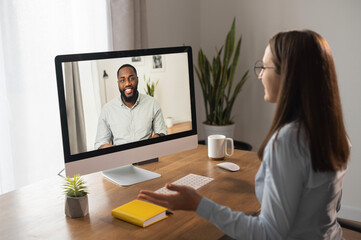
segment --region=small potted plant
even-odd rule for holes
[[[85,181],[82,179],[80,175],[75,175],[73,178],[67,177],[64,186],[64,191],[66,195],[65,209],[65,213],[68,217],[75,218],[83,217],[87,215],[89,210],[88,209],[88,205],[87,188],[85,185]]]

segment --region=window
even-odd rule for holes
[[[0,150],[1,154],[0,167],[0,194],[18,187],[55,175],[64,167],[57,93],[54,59],[56,55],[74,53],[104,51],[111,50],[111,41],[109,13],[109,5],[107,0],[40,0],[30,1],[6,0],[0,2],[0,105],[1,109],[0,122],[1,129],[0,140]]]

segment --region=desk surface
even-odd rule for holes
[[[4,239],[220,239],[224,234],[210,223],[199,217],[193,212],[177,211],[165,220],[159,222],[146,228],[141,228],[111,217],[111,210],[136,198],[138,193],[142,189],[156,190],[163,187],[165,183],[172,182],[190,173],[213,177],[215,180],[199,189],[201,194],[221,204],[226,205],[237,211],[242,211],[248,214],[252,214],[261,207],[254,193],[254,178],[260,164],[255,152],[236,150],[233,156],[225,160],[239,164],[241,168],[239,172],[229,172],[216,166],[219,161],[210,160],[207,156],[207,146],[199,145],[197,149],[160,158],[159,162],[144,165],[140,167],[162,174],[160,178],[141,183],[128,187],[121,187],[110,182],[103,178],[100,172],[84,176],[89,190],[89,215],[83,218],[73,219],[66,217],[64,213],[65,198],[62,188],[63,178],[57,176],[0,196],[0,236]]]

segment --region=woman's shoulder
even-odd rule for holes
[[[288,123],[281,128],[276,132],[272,138],[272,140],[278,142],[282,142],[290,144],[294,143],[295,141],[299,141],[303,143],[306,141],[306,134],[305,130],[303,126],[300,122],[296,121],[295,121]]]
[[[272,152],[277,153],[277,155],[284,155],[289,156],[284,159],[300,158],[303,159],[308,159],[309,161],[310,156],[308,140],[307,141],[306,133],[304,128],[300,122],[295,121],[285,124],[280,130],[275,133],[269,142],[268,149]]]

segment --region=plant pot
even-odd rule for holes
[[[65,207],[65,215],[71,218],[78,218],[83,217],[87,215],[89,211],[88,204],[88,198],[86,194],[85,196],[81,197],[72,197],[66,196]]]
[[[228,138],[232,138],[233,140],[234,134],[235,124],[227,125],[219,125],[221,126],[215,125],[210,125],[203,123],[205,138],[205,144],[208,145],[208,137],[209,135],[218,134],[224,135]]]

